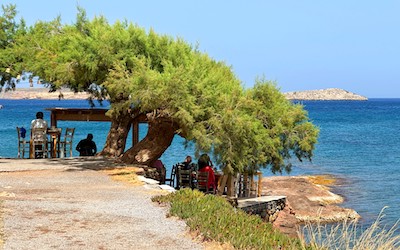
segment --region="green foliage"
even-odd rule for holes
[[[164,202],[171,202],[170,214],[184,219],[191,229],[198,232],[207,240],[217,241],[223,243],[228,243],[238,249],[301,249],[300,241],[289,237],[273,229],[270,223],[263,222],[259,216],[254,215],[250,215],[239,209],[233,208],[224,198],[213,195],[206,195],[196,190],[184,189],[167,196],[159,196],[152,199],[153,201]]]
[[[19,36],[15,45],[7,49],[7,53],[21,59],[14,67],[19,72],[28,71],[36,75],[53,90],[66,86],[77,92],[84,91],[91,93],[93,98],[111,101],[111,109],[108,114],[115,120],[132,113],[143,113],[152,121],[167,121],[179,129],[174,132],[195,143],[197,156],[204,152],[213,153],[217,164],[224,167],[225,172],[255,171],[262,167],[270,167],[273,172],[290,171],[290,165],[285,161],[294,155],[299,159],[310,159],[319,131],[309,121],[306,113],[301,106],[292,104],[284,98],[273,82],[258,79],[253,88],[245,90],[231,68],[223,62],[217,62],[181,39],[158,34],[152,30],[147,32],[138,26],[125,22],[118,22],[111,24],[102,16],[88,20],[83,9],[79,8],[75,25],[62,25],[59,17],[50,22],[38,22],[23,35]]]
[[[9,52],[9,48],[15,45],[15,41],[17,36],[25,35],[25,23],[22,19],[19,24],[15,21],[15,17],[17,13],[15,5],[10,4],[6,6],[2,6],[3,15],[0,18],[0,83],[0,93],[5,86],[5,90],[15,89],[15,84],[19,81],[20,77],[14,67],[14,63],[18,62],[20,59],[14,54]]]

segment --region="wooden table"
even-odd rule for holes
[[[59,145],[61,133],[61,128],[56,128],[52,127],[47,129],[47,133],[50,137],[51,146],[50,150],[52,159],[53,158],[56,158],[60,148]]]

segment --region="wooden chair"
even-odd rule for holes
[[[178,166],[178,171],[177,169],[178,175],[178,188],[183,188],[187,187],[192,188],[192,171],[190,170],[185,170],[180,168],[180,166]]]
[[[176,165],[174,165],[171,170],[171,173],[170,178],[166,178],[165,180],[166,184],[168,181],[170,186],[175,188],[175,184],[176,174],[178,166]]]
[[[67,151],[69,151],[69,154],[71,158],[73,155],[73,149],[72,147],[73,143],[73,139],[75,128],[66,128],[64,137],[60,142],[60,147],[61,152],[60,157],[64,157],[67,155]]]
[[[209,189],[209,173],[207,172],[197,172],[196,178],[197,176],[196,188],[201,191],[205,193],[212,193],[215,191]]]
[[[40,157],[44,158],[48,157],[48,152],[49,154],[48,147],[47,132],[47,128],[35,128],[31,130],[31,137],[33,150],[33,154],[34,158],[40,158]]]
[[[25,140],[25,135],[22,135],[21,133],[21,129],[20,127],[16,127],[17,132],[18,136],[18,152],[17,157],[20,158],[24,158],[25,156],[25,150],[28,149],[27,151],[29,152],[29,141]],[[25,132],[26,134],[26,131]]]

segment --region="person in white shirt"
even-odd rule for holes
[[[36,115],[36,119],[32,120],[31,125],[31,129],[40,128],[47,128],[48,126],[47,122],[43,119],[44,115],[43,116],[43,112],[37,112]]]
[[[31,123],[31,137],[35,142],[40,141],[47,141],[47,137],[46,130],[48,127],[48,126],[47,122],[43,119],[43,112],[37,112],[36,115],[36,119],[32,120]],[[35,145],[35,152],[37,148],[38,149],[42,150],[42,145]],[[44,156],[41,154],[35,154],[35,158],[41,158]],[[45,129],[45,130],[37,131],[37,129]]]

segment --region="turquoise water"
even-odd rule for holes
[[[344,196],[346,200],[343,206],[355,209],[363,218],[362,222],[366,225],[370,224],[376,217],[384,206],[390,206],[385,211],[384,223],[390,225],[400,218],[400,99],[373,99],[364,102],[328,101],[315,101],[303,102],[312,120],[321,130],[313,161],[303,163],[293,162],[295,166],[291,175],[315,174],[331,174],[337,176],[341,181],[334,191]],[[44,111],[45,119],[49,120],[50,114],[44,109],[53,107],[90,108],[85,100],[64,100],[60,101],[48,100],[0,100],[0,105],[5,106],[0,111],[0,157],[17,157],[17,143],[16,126],[22,126],[28,128],[37,111]],[[75,127],[74,148],[79,140],[86,137],[87,133],[92,133],[100,151],[104,145],[110,124],[103,122],[73,122],[59,121],[58,126],[62,128]],[[172,165],[183,160],[187,154],[194,155],[191,147],[184,149],[182,137],[177,136],[171,146],[161,158],[169,171]],[[146,132],[146,125],[141,125],[141,139]],[[127,146],[131,147],[131,137],[129,137]],[[268,170],[264,170],[264,175],[271,175]],[[74,156],[79,154],[74,150]]]

